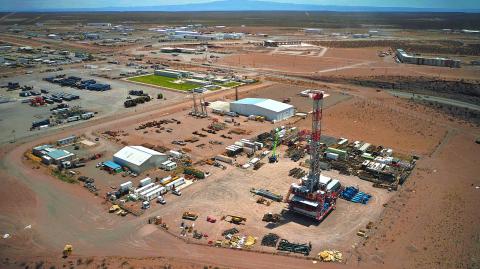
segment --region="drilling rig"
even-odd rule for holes
[[[285,200],[289,204],[288,209],[296,213],[302,214],[320,221],[324,219],[331,211],[335,209],[336,201],[338,193],[328,191],[320,187],[319,183],[321,171],[320,166],[320,150],[321,126],[323,99],[324,95],[322,91],[312,91],[311,96],[313,100],[312,127],[310,146],[310,169],[308,175],[301,179],[301,182],[291,184],[290,188]]]

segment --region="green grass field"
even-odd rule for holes
[[[184,91],[188,91],[199,87],[201,86],[195,84],[189,83],[174,83],[177,79],[173,78],[155,75],[151,74],[153,75],[148,75],[130,78],[127,80],[138,82],[154,85],[172,89]]]
[[[241,83],[240,82],[230,81],[232,82],[222,83],[214,83],[214,84],[224,87],[233,87],[241,85]]]

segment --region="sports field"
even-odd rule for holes
[[[190,91],[191,90],[199,87],[199,85],[183,82],[177,83],[176,81],[179,79],[162,76],[155,75],[150,75],[141,76],[130,78],[127,80],[144,83],[176,90],[186,91]]]

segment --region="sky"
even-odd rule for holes
[[[183,4],[209,2],[215,1],[213,0],[124,0],[37,0],[0,0],[0,5],[2,10],[31,9],[66,8],[91,8],[114,7],[145,6],[154,6],[174,4]],[[290,3],[327,5],[346,6],[364,6],[387,7],[402,7],[425,8],[470,9],[480,9],[480,0],[390,0],[264,0],[266,1]]]

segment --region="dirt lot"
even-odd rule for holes
[[[230,65],[265,70],[273,70],[294,73],[313,73],[339,69],[367,64],[369,62],[355,59],[341,59],[322,57],[300,56],[281,54],[273,54],[250,53],[248,54],[242,54],[224,57],[217,62],[222,65]]]
[[[183,191],[183,195],[179,199],[170,195],[165,198],[170,199],[165,206],[156,206],[149,214],[164,216],[171,228],[172,232],[180,233],[179,227],[182,221],[180,217],[183,212],[188,210],[199,213],[200,217],[195,223],[195,229],[207,234],[209,238],[199,241],[205,243],[209,240],[221,239],[221,233],[225,230],[233,227],[237,227],[242,235],[252,235],[261,240],[264,234],[272,232],[294,242],[306,242],[307,238],[313,245],[312,253],[316,253],[326,248],[347,249],[353,244],[360,241],[355,235],[358,229],[364,228],[368,222],[377,218],[383,209],[383,205],[394,194],[382,189],[373,188],[370,183],[357,178],[341,175],[334,171],[325,172],[325,175],[339,179],[345,185],[358,185],[364,192],[371,193],[374,198],[366,205],[356,204],[339,199],[336,208],[320,225],[307,218],[297,216],[293,214],[287,214],[284,222],[277,226],[266,223],[261,221],[263,214],[268,212],[279,213],[286,204],[275,202],[269,206],[256,203],[258,197],[250,193],[250,188],[263,188],[285,196],[291,183],[298,181],[288,176],[288,171],[299,165],[283,157],[278,164],[266,164],[257,171],[231,167],[223,171],[219,169],[213,170],[211,176],[205,180],[195,183]],[[246,224],[237,226],[224,221],[220,221],[220,217],[228,214],[242,216],[247,218]],[[256,250],[273,251],[275,249],[256,245],[252,248]],[[213,224],[206,221],[206,216],[213,216],[217,219],[217,223]],[[332,233],[338,236],[331,237]]]
[[[299,93],[304,90],[311,89],[311,88],[292,85],[287,84],[283,83],[277,83],[277,84],[265,87],[260,90],[253,92],[244,93],[239,95],[239,98],[253,97],[258,98],[267,98],[276,100],[282,102],[286,98],[290,98],[291,100],[290,104],[294,106],[297,110],[297,112],[308,112],[312,110],[312,100],[306,97],[299,96]],[[348,99],[352,97],[346,93],[325,89],[326,96],[324,100],[324,108],[328,108]]]
[[[407,154],[420,155],[425,155],[431,153],[438,144],[444,137],[446,130],[430,121],[407,114],[405,111],[396,109],[389,107],[387,102],[371,101],[353,99],[340,104],[326,111],[323,127],[325,134],[345,137],[350,139],[367,141],[371,143],[390,146],[397,150]],[[308,120],[303,127],[308,128]]]

